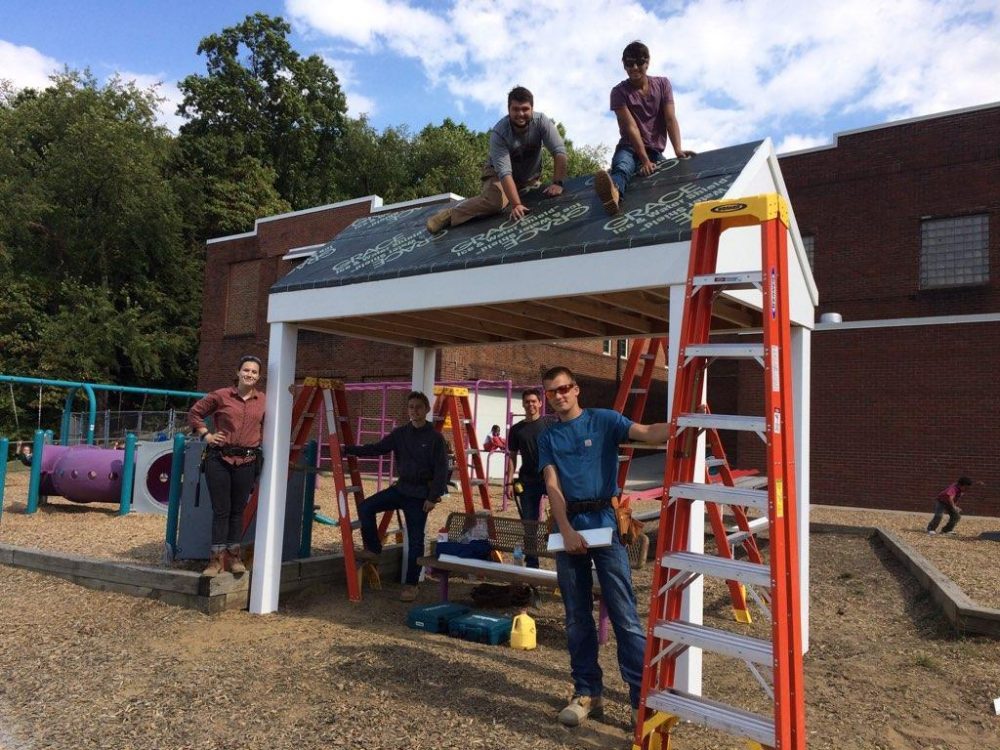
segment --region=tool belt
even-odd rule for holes
[[[220,447],[212,445],[206,447],[202,454],[200,469],[202,473],[204,472],[205,462],[208,456],[214,454],[218,456],[229,457],[254,458],[254,469],[255,477],[259,477],[262,471],[264,457],[262,448],[258,447],[226,446]]]
[[[262,449],[258,447],[226,446],[218,447],[210,445],[209,450],[215,451],[219,453],[223,456],[229,457],[254,458],[262,455]]]
[[[572,518],[574,516],[581,513],[602,510],[607,507],[611,507],[615,498],[609,498],[607,499],[577,501],[566,501],[566,508],[567,515]]]

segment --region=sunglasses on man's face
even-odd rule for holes
[[[575,383],[571,383],[545,389],[545,392],[548,397],[552,397],[556,395],[567,395],[576,385]]]
[[[623,64],[625,68],[640,67],[644,65],[649,61],[645,58],[623,58]]]

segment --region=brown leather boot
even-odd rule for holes
[[[247,572],[247,568],[243,562],[240,547],[236,546],[228,549],[226,552],[227,569],[235,575],[243,574]]]
[[[202,571],[202,575],[213,577],[224,572],[225,566],[225,550],[217,551],[213,550],[211,553],[211,557],[208,566]]]

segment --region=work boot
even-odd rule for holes
[[[400,601],[407,602],[412,602],[416,600],[418,593],[418,585],[404,585],[400,594]]]
[[[452,212],[452,208],[446,208],[434,214],[427,220],[426,225],[427,230],[432,234],[436,234],[451,224],[451,220]]]
[[[558,721],[565,726],[572,727],[578,726],[589,717],[603,717],[603,699],[599,696],[594,697],[590,696],[575,695],[564,709],[558,714]]]
[[[226,554],[227,566],[228,570],[235,575],[245,574],[248,571],[242,559],[240,546],[236,546],[228,549]]]
[[[609,215],[613,216],[619,213],[620,209],[619,202],[620,197],[618,189],[608,172],[601,170],[595,174],[594,185],[595,191],[600,199],[605,210]]]
[[[208,566],[202,571],[202,575],[213,577],[218,575],[225,571],[225,550],[216,550],[212,549],[211,556]]]

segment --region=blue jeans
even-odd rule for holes
[[[538,521],[540,517],[540,501],[546,490],[544,481],[530,481],[521,480],[523,488],[520,498],[520,516],[522,520]],[[525,567],[538,569],[539,565],[539,560],[537,556],[525,554]]]
[[[619,145],[615,150],[612,160],[610,174],[611,178],[618,190],[620,195],[624,195],[630,181],[638,171],[641,163],[631,146]],[[647,156],[654,164],[665,160],[662,152],[647,148]]]
[[[420,570],[416,560],[423,555],[426,520],[428,515],[423,509],[424,499],[409,497],[401,493],[394,484],[370,497],[359,506],[358,512],[361,523],[362,540],[365,548],[377,553],[381,553],[382,547],[378,534],[377,521],[378,514],[387,511],[401,510],[405,519],[408,545],[408,551],[405,583],[409,585],[417,585]]]
[[[593,584],[591,562],[595,567],[605,605],[615,633],[619,666],[622,677],[628,685],[632,707],[638,707],[640,695],[645,647],[645,629],[639,620],[626,549],[622,544],[616,529],[611,547],[591,548],[583,555],[571,555],[562,551],[556,555],[558,581],[566,612],[567,641],[575,695],[599,696],[603,693],[602,671],[598,661],[598,635],[593,613]],[[585,517],[606,516],[603,512],[590,512],[577,515],[573,521],[574,528],[595,528]]]
[[[934,515],[927,527],[928,532],[936,530],[944,514],[949,515],[949,521],[942,530],[942,533],[947,533],[953,530],[961,518],[960,514],[955,508],[948,504],[939,500],[936,500]]]

